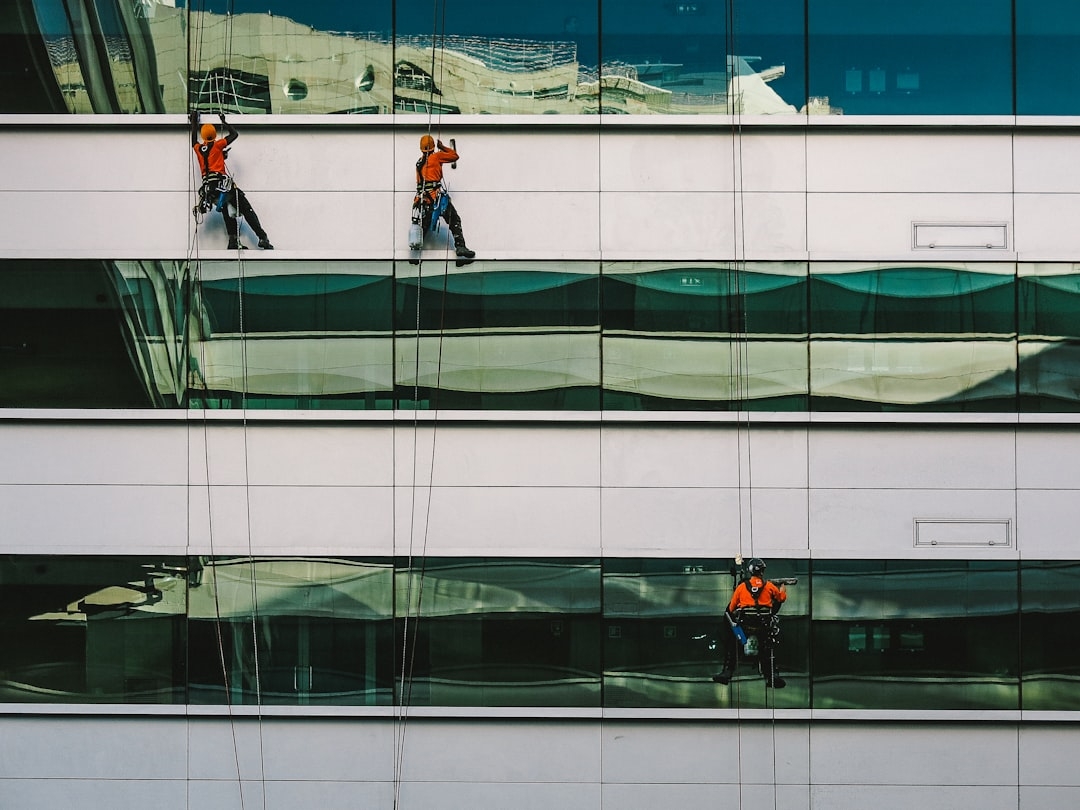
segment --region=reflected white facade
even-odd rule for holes
[[[1070,414],[745,412],[80,410],[0,409],[0,554],[136,554],[280,557],[734,557],[854,559],[1077,560],[1080,556],[1080,418]],[[772,708],[668,709],[267,706],[0,704],[0,806],[203,807],[539,808],[646,810],[657,808],[1026,808],[1080,804],[1080,729],[1076,712],[878,711]],[[431,128],[457,140],[462,161],[447,177],[481,272],[497,274],[507,262],[745,262],[1076,266],[1080,242],[1080,144],[1067,121],[1008,117],[871,119],[850,116],[540,117],[493,118],[468,114],[433,118]],[[0,150],[5,156],[0,260],[114,259],[125,274],[154,261],[163,274],[197,259],[210,277],[271,275],[292,262],[372,261],[388,275],[455,273],[447,248],[430,239],[421,266],[408,265],[407,234],[422,117],[234,116],[241,136],[229,161],[278,249],[229,254],[219,217],[193,227],[194,179],[186,118],[159,116],[0,116]],[[695,384],[745,397],[803,393],[805,379],[831,395],[899,404],[934,401],[992,381],[1011,351],[987,341],[949,341],[906,363],[904,345],[836,341],[806,353],[804,344],[758,342],[754,377],[723,370],[700,376],[713,346],[668,357],[660,345],[629,349],[639,338],[625,334],[606,344],[602,381],[583,334],[427,337],[434,345],[395,355],[383,334],[330,340],[196,340],[190,357],[169,332],[134,361],[162,398],[177,394],[196,370],[205,386],[265,394],[385,390],[431,382],[468,391],[512,390],[526,368],[535,387],[581,385],[692,398]],[[919,542],[923,525],[948,527],[938,543]],[[238,586],[225,612],[251,609]],[[202,602],[187,609],[203,619],[219,609]],[[862,373],[876,363],[893,371],[871,379]],[[983,526],[1005,527],[982,544]],[[926,353],[942,356],[927,374]]]

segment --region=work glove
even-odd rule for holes
[[[200,116],[198,111],[193,109],[189,113],[189,123],[193,128],[199,126]]]
[[[224,113],[219,112],[218,116],[221,123],[224,125],[226,124],[226,119]]]
[[[437,140],[437,146],[440,151],[444,151],[446,148],[441,140]]]

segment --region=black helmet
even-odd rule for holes
[[[765,562],[759,558],[752,558],[747,565],[748,572],[753,576],[762,576],[766,568]]]

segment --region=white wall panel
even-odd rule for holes
[[[809,543],[813,556],[874,559],[891,557],[937,559],[969,558],[986,559],[1012,559],[1016,557],[1015,540],[1012,546],[914,547],[914,522],[916,518],[942,520],[1011,520],[1015,527],[1015,494],[1013,490],[913,489],[815,489],[810,492]]]
[[[946,728],[927,724],[816,724],[812,732],[811,778],[815,785],[842,785],[861,786],[865,789],[904,786],[968,787],[973,786],[1015,786],[1017,779],[1018,746],[1015,728],[976,726]],[[947,807],[952,805],[917,800],[920,791],[908,793],[909,803],[888,805],[907,809],[920,806]],[[997,792],[990,791],[986,797],[993,807],[1004,806],[993,802]]]
[[[815,488],[869,488],[1012,489],[1016,484],[1016,456],[1012,431],[967,429],[960,431],[925,429],[910,426],[903,430],[886,427],[880,429],[816,430],[810,432],[810,481]]]
[[[577,132],[562,129],[508,130],[501,125],[485,131],[476,130],[454,131],[451,123],[444,119],[441,139],[449,146],[449,137],[455,137],[460,158],[457,169],[444,168],[444,178],[451,191],[475,196],[479,192],[595,192],[600,189],[601,147],[608,135],[588,130]],[[395,186],[397,190],[413,192],[415,188],[415,165],[420,156],[419,145],[420,130],[409,133],[398,133],[395,137]]]
[[[1080,489],[1055,489],[1053,490],[1020,491],[1016,494],[1017,504],[1017,540],[1020,552],[1025,559],[1060,559],[1075,560],[1080,558],[1080,539],[1075,528],[1080,524]]]
[[[807,186],[809,192],[965,193],[1009,193],[1013,187],[1011,135],[1004,133],[937,133],[929,136],[924,133],[823,132],[819,130],[808,136],[806,144]]]
[[[399,808],[438,808],[442,810],[503,810],[508,807],[517,810],[595,810],[600,807],[602,791],[600,785],[551,782],[519,782],[495,785],[490,782],[444,781],[429,781],[405,782],[401,787]],[[543,750],[539,749],[533,753],[534,757]]]
[[[740,231],[736,238],[737,251],[735,256],[741,260],[779,260],[798,261],[807,259],[807,198],[803,192],[769,193],[749,191],[739,196],[738,201],[740,208],[739,225]]]
[[[1080,735],[1073,725],[1043,724],[1030,724],[1021,727],[1019,733],[1019,780],[1021,784],[1032,785],[1070,787],[1075,795],[1080,783],[1080,776],[1075,768],[1080,756]]]
[[[604,260],[654,259],[659,260],[700,260],[704,258],[714,260],[733,257],[737,238],[741,238],[735,218],[736,196],[730,192],[697,191],[653,192],[646,192],[606,195],[601,202],[599,227]]]
[[[808,245],[812,260],[858,258],[875,261],[906,259],[922,261],[1006,261],[1013,258],[1012,251],[983,249],[915,250],[912,246],[912,223],[931,222],[969,225],[974,224],[1007,223],[1012,243],[1013,197],[1007,193],[900,193],[856,192],[812,193],[807,194],[807,223]]]
[[[733,556],[740,548],[740,511],[738,490],[731,488],[673,488],[632,488],[604,489],[603,494],[602,548],[605,556],[663,556],[670,553],[716,557]]]
[[[24,425],[17,429],[0,429],[0,484],[139,484],[146,485],[181,484],[186,481],[187,472],[185,463],[186,429],[181,425],[150,425],[142,426],[56,422]]]
[[[1080,254],[1080,229],[1074,226],[1080,219],[1080,194],[1073,193],[1039,194],[1019,194],[1015,194],[1015,245],[1019,259],[1030,261],[1075,261]]]
[[[951,810],[955,808],[978,808],[982,810],[1015,810],[1026,805],[1017,805],[1017,792],[1015,787],[991,787],[976,785],[953,786],[858,785],[815,785],[812,790],[812,806],[829,808],[829,810],[865,810],[871,806],[875,810],[912,810],[917,807],[937,810]]]
[[[163,190],[145,191],[93,191],[56,192],[34,191],[0,192],[0,210],[4,211],[4,227],[0,232],[0,256],[27,258],[84,257],[118,259],[143,259],[186,256],[186,225],[191,216],[188,192]]]
[[[247,467],[251,483],[257,485],[286,485],[309,487],[390,486],[394,477],[394,437],[392,428],[367,425],[361,428],[345,425],[292,424],[288,425],[248,427],[246,440]]]
[[[1045,131],[1022,131],[1014,134],[1015,189],[1018,194],[1039,193],[1055,196],[1062,193],[1073,194],[1080,186],[1080,144],[1072,133]]]
[[[600,436],[595,429],[587,427],[512,427],[495,424],[485,427],[448,424],[411,428],[399,423],[395,439],[394,478],[399,485],[470,486],[491,486],[598,487],[600,483]]]
[[[412,546],[415,553],[450,555],[563,556],[598,556],[600,552],[599,518],[600,493],[598,488],[506,487],[439,487],[432,489],[399,486],[396,490],[396,553],[405,555]]]
[[[186,492],[183,486],[92,485],[0,485],[0,515],[3,521],[2,547],[5,553],[60,554],[120,554],[150,551],[157,553],[183,553],[186,540]]]

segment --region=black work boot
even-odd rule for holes
[[[475,256],[475,251],[470,250],[467,246],[462,235],[455,237],[455,244],[456,254],[458,258],[455,264],[459,267],[471,263]]]
[[[720,672],[712,676],[712,681],[716,683],[725,685],[729,683],[733,675],[733,671],[725,669]]]
[[[243,250],[247,249],[246,246],[239,242],[238,238],[230,238],[227,248],[229,250]]]

